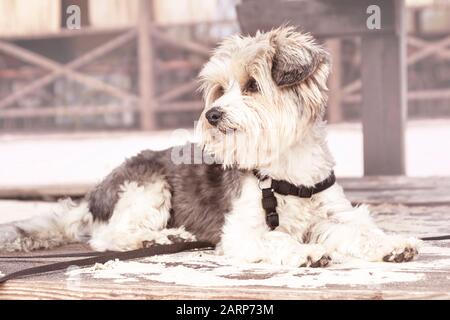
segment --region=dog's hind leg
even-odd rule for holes
[[[46,249],[69,243],[86,241],[90,235],[92,224],[92,216],[90,213],[86,202],[75,204],[69,199],[60,202],[60,207],[52,213],[41,215],[28,219],[0,225],[0,251],[29,251],[37,249]]]
[[[92,237],[89,243],[94,250],[101,251],[111,250],[118,251],[131,250],[154,244],[169,244],[178,241],[190,241],[195,240],[195,237],[183,228],[166,229],[167,224],[170,217],[171,199],[171,195],[169,187],[166,181],[161,178],[153,177],[152,180],[141,186],[136,182],[125,182],[121,187],[118,200],[114,208],[111,218],[105,222],[95,222]]]

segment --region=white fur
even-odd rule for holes
[[[367,206],[353,207],[346,198],[341,187],[337,184],[309,199],[303,199],[293,196],[276,195],[278,204],[277,210],[279,214],[280,226],[274,231],[270,231],[265,221],[265,214],[261,207],[261,192],[258,185],[258,180],[250,173],[245,180],[240,198],[234,202],[232,211],[227,215],[219,251],[240,260],[251,262],[265,261],[271,263],[298,266],[308,263],[308,259],[316,261],[325,255],[330,255],[333,261],[341,262],[350,257],[371,261],[382,261],[385,256],[400,254],[406,248],[418,248],[421,242],[414,238],[406,238],[399,236],[386,234],[374,224],[370,216]],[[305,161],[300,160],[292,172],[292,177],[297,172],[313,172],[314,168],[307,167]],[[310,162],[316,167],[320,161],[321,152],[317,152],[318,158]]]
[[[89,212],[86,201],[76,205],[69,199],[60,202],[60,207],[57,211],[44,215],[37,216],[27,220],[16,222],[10,225],[0,225],[0,250],[11,251],[27,251],[44,248],[46,249],[68,243],[84,241],[90,234],[92,223],[92,216]],[[22,237],[17,231],[17,227],[21,229],[28,235]]]
[[[142,247],[143,241],[152,241],[158,244],[167,244],[172,242],[168,239],[169,235],[176,236],[188,240],[195,240],[195,237],[183,229],[183,227],[175,229],[166,229],[167,223],[170,216],[170,197],[171,197],[167,183],[161,179],[156,179],[143,186],[138,186],[136,182],[125,183],[122,187],[120,198],[116,205],[112,216],[109,221],[96,224],[92,233],[92,238],[89,242],[93,249],[98,251],[113,250],[130,250]]]
[[[244,181],[240,198],[236,200],[230,213],[226,217],[221,243],[218,248],[218,252],[223,253],[240,261],[253,262],[264,262],[297,266],[308,263],[308,256],[315,262],[327,253],[325,248],[315,244],[301,244],[301,237],[307,226],[309,216],[304,214],[293,215],[294,211],[280,211],[280,228],[271,232],[264,219],[265,214],[261,206],[261,193],[257,180],[253,175],[249,174]],[[282,207],[293,209],[297,206],[286,197]],[[291,199],[295,202],[303,200]]]
[[[137,249],[142,247],[145,240],[157,244],[167,244],[172,243],[168,237],[172,236],[189,241],[195,240],[195,236],[188,232],[183,227],[177,228],[166,228],[169,217],[170,203],[170,194],[167,184],[161,179],[155,179],[144,186],[139,186],[134,182],[126,182],[122,187],[120,196],[112,216],[108,222],[93,222],[92,215],[89,211],[86,201],[76,205],[69,200],[64,201],[61,205],[61,209],[57,212],[10,224],[0,226],[0,250],[9,251],[28,251],[38,249],[47,249],[68,243],[89,241],[90,246],[97,251],[116,250],[120,251]],[[28,235],[24,237],[18,233],[16,227],[20,228]]]

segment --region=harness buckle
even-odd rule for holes
[[[270,189],[272,186],[272,178],[268,177],[264,178],[266,179],[258,179],[258,185],[261,190],[266,189]]]

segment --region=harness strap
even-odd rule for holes
[[[110,260],[118,259],[123,261],[127,260],[140,258],[163,254],[167,254],[176,253],[188,250],[199,249],[212,248],[215,246],[211,243],[202,241],[196,241],[192,242],[183,242],[166,245],[157,245],[147,248],[121,252],[104,252],[100,253],[96,252],[87,252],[79,253],[79,256],[93,256],[93,257],[54,263],[25,269],[10,273],[0,278],[0,284],[4,283],[9,280],[25,276],[38,274],[65,269],[71,266],[88,266],[97,263],[105,263]],[[64,255],[47,255],[42,257],[64,257]],[[65,257],[75,256],[73,254],[65,255]]]
[[[276,211],[277,204],[277,200],[272,189],[270,188],[265,188],[267,189],[262,189],[262,205],[266,213],[266,222],[272,231],[273,230],[279,225],[279,217]]]
[[[336,182],[336,178],[333,170],[328,177],[324,180],[318,183],[311,187],[307,187],[302,185],[297,186],[286,181],[280,180],[276,180],[272,179],[271,188],[277,193],[284,195],[290,195],[297,196],[301,198],[309,198],[316,194],[325,190],[332,186]]]
[[[331,171],[330,175],[324,180],[311,187],[307,187],[302,185],[298,186],[283,180],[278,180],[272,179],[269,187],[261,188],[262,192],[262,206],[266,213],[266,222],[270,229],[273,230],[279,226],[279,217],[276,210],[277,202],[274,192],[283,195],[291,195],[303,198],[309,198],[316,194],[325,190],[330,187],[336,182],[335,172]],[[259,180],[260,184],[269,178],[261,176],[258,171],[254,170],[253,173]]]

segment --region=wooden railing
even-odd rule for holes
[[[176,28],[193,28],[224,25],[237,25],[236,21],[216,21],[163,26],[152,23],[152,0],[141,0],[138,22],[135,27],[112,30],[98,30],[88,27],[77,30],[63,30],[55,34],[33,36],[29,39],[23,36],[0,39],[0,54],[7,55],[35,67],[32,71],[40,76],[10,93],[0,97],[0,120],[7,121],[12,119],[60,116],[82,116],[96,114],[114,114],[124,112],[134,112],[138,114],[138,127],[144,130],[159,129],[154,117],[158,112],[196,110],[200,110],[201,106],[200,96],[194,94],[197,87],[195,75],[208,58],[217,38],[211,44],[188,39],[179,39],[169,34],[168,30]],[[23,108],[20,100],[54,83],[62,77],[69,81],[80,84],[89,90],[105,94],[118,100],[112,105],[99,105],[53,106],[40,105],[29,108]],[[125,47],[137,45],[136,55],[137,87],[125,89],[101,80],[80,70],[111,53]],[[101,35],[101,34],[115,35],[111,39],[67,63],[61,63],[17,44],[15,42],[33,39],[75,38]],[[192,75],[189,81],[180,83],[176,81],[165,87],[161,86],[158,78],[165,72],[173,73],[188,69]],[[162,46],[169,47],[171,51],[181,51],[196,59],[181,59],[163,60],[154,52]],[[178,98],[186,95],[193,96],[187,100]],[[132,79],[134,75],[129,72],[128,76]]]
[[[147,130],[160,128],[155,118],[158,113],[189,111],[198,111],[202,105],[200,97],[194,93],[197,87],[195,75],[209,56],[217,38],[210,41],[196,41],[195,37],[179,39],[169,33],[174,28],[184,29],[207,28],[221,26],[233,26],[237,29],[237,21],[214,21],[198,23],[184,23],[176,25],[164,26],[152,23],[151,0],[141,0],[140,16],[135,27],[112,29],[98,29],[86,26],[79,30],[62,30],[58,33],[0,38],[0,54],[22,60],[25,66],[18,68],[0,69],[0,81],[20,78],[33,79],[15,87],[11,92],[0,91],[0,131],[4,123],[25,119],[65,117],[79,117],[128,113],[136,114],[135,127]],[[113,104],[93,100],[83,104],[76,101],[70,105],[65,105],[58,101],[53,101],[54,105],[37,104],[32,106],[23,106],[22,100],[63,78],[81,84],[88,91],[104,94],[116,100]],[[104,35],[113,36],[90,51],[83,53],[67,63],[61,63],[18,44],[18,42],[54,39],[83,39]],[[330,91],[328,118],[331,122],[343,121],[344,104],[360,104],[362,83],[360,78],[353,80],[349,83],[342,83],[341,75],[344,71],[340,63],[334,63],[329,85]],[[434,58],[450,61],[450,34],[438,40],[428,40],[416,34],[410,34],[405,38],[409,49],[406,65],[412,67],[425,59]],[[127,70],[123,65],[123,74],[134,81],[127,89],[99,79],[96,75],[104,76],[109,71],[97,63],[107,55],[131,46],[138,46],[135,53],[136,66],[135,70]],[[410,89],[406,95],[407,101],[450,100],[450,88],[434,88],[432,89]],[[163,60],[156,51],[163,46],[177,52],[184,52],[191,58],[180,58]],[[340,60],[341,52],[341,39],[333,38],[326,41],[335,62]],[[161,75],[175,74],[187,70],[191,76],[186,80],[176,79],[165,85],[160,83]]]
[[[433,56],[450,62],[450,33],[449,35],[436,41],[424,40],[412,35],[407,37],[407,44],[416,49],[413,53],[409,54],[407,58],[407,66],[411,66],[418,63],[422,60]],[[450,88],[445,88],[443,89],[419,90],[409,90],[407,96],[409,101],[419,100],[450,99]],[[360,92],[362,85],[361,79],[358,79],[348,84],[341,88],[341,98],[343,103],[361,103],[361,96]]]

